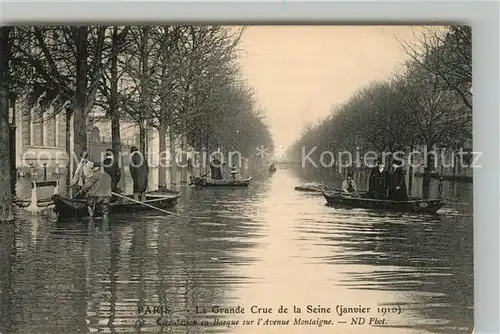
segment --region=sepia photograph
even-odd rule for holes
[[[235,25],[124,25],[0,26],[0,334],[77,333],[395,333],[472,333],[474,328],[473,176],[481,166],[481,153],[472,149],[472,30],[468,25]]]

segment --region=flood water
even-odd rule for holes
[[[273,175],[254,175],[254,183],[247,189],[200,189],[182,188],[182,197],[175,211],[181,214],[183,218],[152,212],[146,215],[110,217],[109,223],[85,219],[62,223],[49,216],[30,216],[25,212],[20,213],[15,224],[0,224],[0,333],[250,333],[470,333],[473,326],[473,246],[472,183],[445,185],[445,193],[450,203],[435,216],[420,216],[401,214],[385,214],[363,210],[343,210],[326,207],[323,197],[292,190],[305,179],[292,169],[280,169]],[[337,315],[337,306],[370,308],[369,313]],[[212,314],[213,306],[245,308],[244,314]],[[332,320],[328,325],[294,325],[294,318]],[[187,319],[198,322],[199,326],[191,327],[167,322]],[[307,305],[323,308],[324,314],[307,313]],[[265,323],[265,319],[290,321],[289,326]],[[360,325],[351,325],[352,317],[364,317],[366,322]],[[240,321],[237,325],[220,325],[223,320]],[[281,304],[288,309],[288,313],[277,313]],[[196,306],[200,312],[205,308],[208,314],[196,314]],[[294,305],[302,310],[294,314]]]

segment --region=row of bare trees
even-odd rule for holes
[[[315,126],[310,127],[293,146],[290,153],[300,162],[303,147],[319,147],[313,154],[319,155],[323,151],[362,151],[389,152],[414,150],[417,146],[431,152],[435,145],[456,151],[470,143],[472,135],[472,61],[471,28],[467,26],[452,26],[445,29],[429,28],[422,33],[416,43],[400,42],[410,59],[405,65],[404,69],[385,81],[373,82],[355,92],[351,98],[343,104],[332,109],[330,116]],[[425,159],[424,171],[423,193],[427,198],[433,162],[429,154],[429,159]]]
[[[184,149],[188,144],[198,149],[235,148],[247,153],[258,144],[271,145],[271,138],[252,92],[243,80],[238,62],[241,51],[239,47],[244,30],[232,27],[171,25],[167,26],[58,26],[2,27],[2,69],[2,94],[7,94],[11,101],[22,99],[28,109],[39,111],[48,119],[62,112],[66,120],[66,152],[78,155],[87,148],[88,118],[90,112],[103,111],[111,123],[112,149],[117,159],[121,153],[120,121],[135,122],[139,128],[140,151],[146,154],[148,133],[153,129],[159,134],[160,152],[165,151],[168,136],[171,142],[181,141]],[[159,171],[160,183],[165,183],[165,169]],[[8,112],[8,103],[2,106],[2,115]],[[2,144],[2,150],[8,148]]]

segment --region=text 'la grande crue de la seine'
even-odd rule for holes
[[[196,306],[191,310],[175,310],[169,306],[159,305],[142,306],[138,308],[138,319],[135,326],[142,326],[153,319],[157,326],[208,326],[225,327],[248,326],[308,326],[323,327],[336,325],[369,326],[383,326],[389,324],[388,317],[401,314],[402,310],[399,305],[387,306],[348,305],[338,304],[333,306],[317,305],[280,305],[276,307],[253,305],[248,307],[238,306],[229,307],[217,305],[209,306]]]

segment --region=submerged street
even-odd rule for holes
[[[280,169],[273,175],[256,175],[250,188],[202,189],[182,188],[182,197],[175,211],[189,218],[181,218],[154,213],[132,216],[111,216],[108,225],[100,221],[78,220],[62,223],[45,216],[30,216],[24,212],[14,224],[0,224],[0,333],[134,333],[139,332],[188,333],[274,333],[279,323],[265,325],[266,320],[290,320],[286,333],[365,333],[391,333],[470,333],[473,326],[473,263],[472,182],[445,187],[448,204],[437,216],[383,214],[362,210],[337,210],[326,206],[322,196],[294,191],[294,186],[304,181],[291,169]],[[338,315],[339,307],[352,308],[371,308],[369,313]],[[208,326],[185,327],[180,321],[210,321]],[[351,325],[352,317],[366,318],[363,325]],[[333,322],[320,327],[313,322],[319,319]],[[307,305],[318,310],[322,313],[307,313]],[[287,314],[277,312],[282,305],[289,310]],[[245,309],[244,314],[234,312],[238,306]],[[294,305],[303,311],[299,314],[293,313]],[[232,313],[223,313],[225,308],[233,308]],[[163,323],[157,324],[162,312]]]

